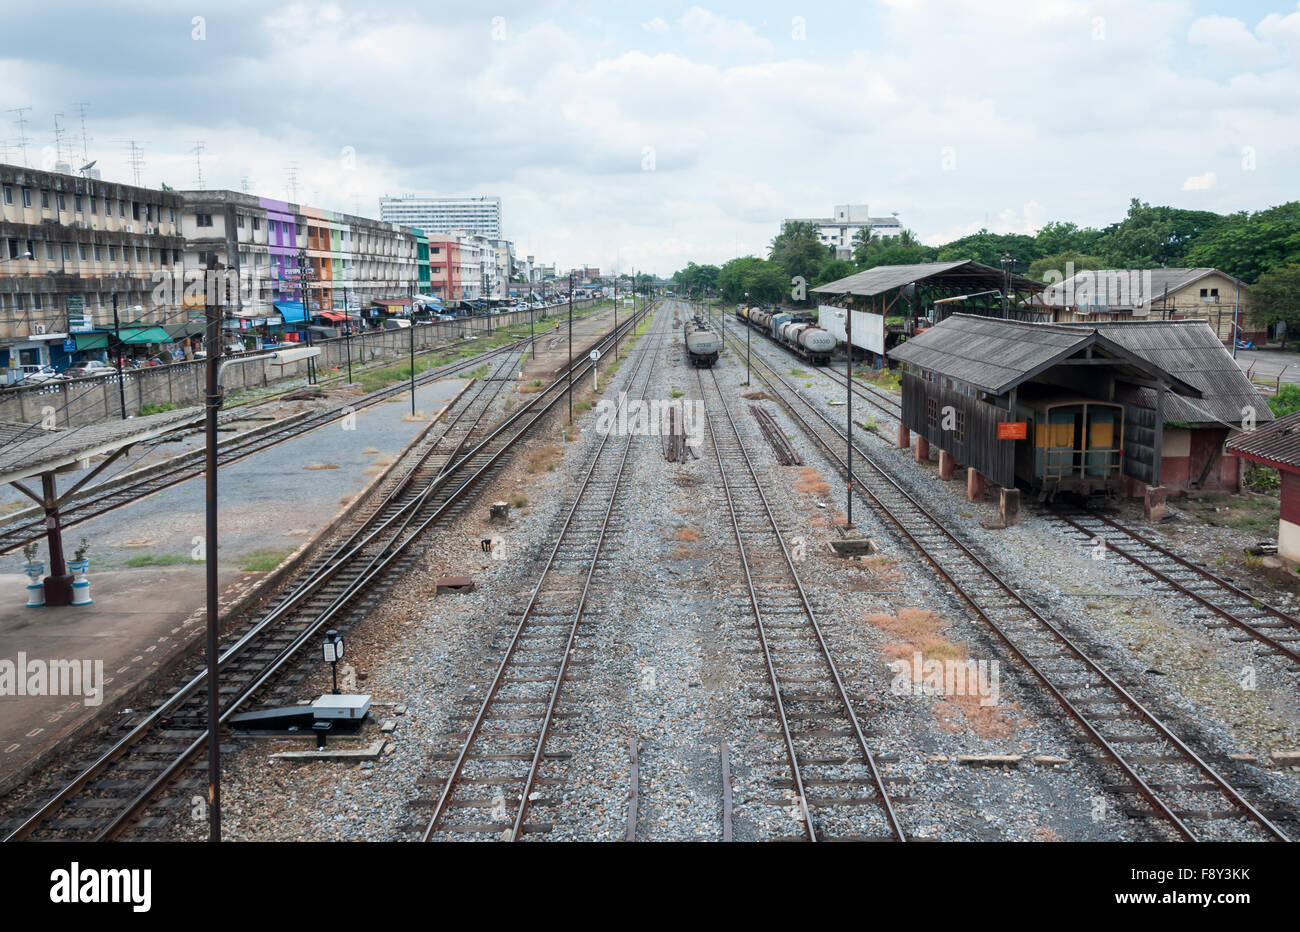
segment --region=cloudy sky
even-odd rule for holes
[[[504,234],[541,260],[670,273],[690,259],[713,262],[764,250],[784,217],[828,215],[834,203],[867,203],[875,216],[894,212],[926,242],[938,243],[980,229],[1030,232],[1054,218],[1099,226],[1122,216],[1129,199],[1222,211],[1262,208],[1300,196],[1300,8],[1291,0],[997,0],[884,0],[874,3],[737,3],[363,2],[56,2],[6,5],[0,13],[0,110],[26,106],[27,162],[53,161],[55,114],[60,112],[73,158],[82,155],[77,102],[88,104],[89,152],[110,179],[130,182],[127,140],[144,146],[143,184],[195,187],[195,141],[203,140],[203,185],[287,198],[290,165],[297,166],[299,201],[376,217],[381,194],[494,194],[503,197]],[[22,162],[14,113],[0,115],[0,160]]]

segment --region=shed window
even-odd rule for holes
[[[938,401],[934,398],[926,398],[926,426],[929,428],[937,428],[938,424]]]

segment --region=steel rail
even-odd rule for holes
[[[1112,550],[1128,561],[1224,619],[1275,651],[1300,664],[1300,652],[1294,647],[1277,640],[1184,584],[1152,564],[1107,538],[1102,536],[1107,550]],[[1144,546],[1150,548],[1219,587],[1234,597],[1246,601],[1256,608],[1300,630],[1300,622],[1280,610],[1266,604],[1216,574],[1200,567],[1159,545],[1095,512],[1087,512],[1087,517],[1112,527]],[[1098,536],[1095,531],[1084,526],[1062,511],[1053,508],[1047,514],[1095,540]]]
[[[855,740],[867,765],[877,796],[896,840],[905,841],[906,837],[899,823],[874,757],[868,746],[859,721],[801,580],[795,568],[776,520],[717,380],[716,371],[711,369],[713,388],[762,506],[764,514],[775,538],[826,667],[852,729]],[[777,709],[777,713],[803,817],[802,823],[810,841],[817,841],[817,832],[809,809],[800,766],[776,671],[759,597],[753,578],[728,471],[723,461],[717,433],[710,424],[710,433],[745,577],[747,589],[758,632],[767,674]],[[706,393],[702,370],[696,369],[702,396]]]
[[[1224,797],[1276,840],[1288,841],[1287,836],[1168,728],[1163,722],[1109,675],[1068,636],[1033,607],[991,567],[967,547],[947,526],[905,489],[864,450],[854,444],[854,449],[885,483],[1019,607],[1048,632],[1140,718],[1207,778]],[[1013,638],[979,604],[974,596],[957,580],[855,471],[852,478],[881,515],[885,516],[963,600],[975,612],[1100,747],[1111,761],[1120,768],[1147,801],[1187,840],[1198,840],[1196,835],[1127,760],[1098,730],[1080,709],[1066,697],[1041,668],[1023,652]],[[765,360],[758,357],[774,378],[841,440],[848,441],[843,432],[803,397]],[[844,459],[785,398],[785,408],[844,471]],[[760,372],[760,378],[775,390],[774,382]]]
[[[469,476],[414,532],[397,542],[435,486],[441,486],[451,473],[444,474],[345,554],[315,571],[308,581],[263,617],[219,656],[219,670],[238,658],[268,628],[331,579],[386,528],[405,515],[406,519],[354,581],[255,677],[253,684],[228,701],[219,723],[224,723],[230,715],[272,676],[358,592],[385,569],[489,471],[497,461],[564,397],[562,375],[493,431],[460,461],[462,466],[529,411],[537,409],[521,430]],[[205,685],[207,670],[195,675],[3,839],[10,842],[27,838],[30,834]],[[97,833],[96,841],[118,836],[130,819],[156,797],[207,743],[206,733],[190,745]],[[578,361],[576,382],[588,375],[595,364],[585,359]],[[631,317],[627,326],[636,326],[641,316]],[[543,406],[539,403],[549,395],[554,395]]]
[[[596,469],[613,433],[606,432],[593,456],[542,571],[531,591],[529,599],[445,781],[420,841],[429,842],[437,831],[450,802],[475,742],[482,732],[495,699],[504,683],[509,668],[531,619],[544,585],[573,526],[575,517],[595,474]],[[534,785],[580,623],[585,610],[592,580],[607,534],[608,527],[632,443],[629,435],[623,449],[578,602],[571,620],[559,669],[552,683],[546,709],[538,731],[537,742],[519,798],[519,806],[512,824],[510,840],[517,841],[522,834],[531,789]],[[628,383],[634,383],[648,358],[651,366],[659,350],[655,348],[642,350]],[[621,408],[627,401],[627,393],[620,393],[618,403]],[[650,368],[646,370],[647,379],[642,391],[642,400],[648,387]]]

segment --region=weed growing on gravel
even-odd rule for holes
[[[173,554],[154,555],[150,554],[142,554],[127,559],[124,564],[127,568],[137,568],[153,566],[169,566],[187,564],[193,562],[204,562],[192,560],[189,556]]]
[[[245,557],[240,569],[244,572],[268,572],[277,568],[289,552],[285,550],[263,549],[250,552]]]

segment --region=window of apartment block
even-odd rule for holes
[[[236,213],[236,224],[239,229],[244,229],[244,215],[240,213]]]
[[[62,259],[66,261],[71,259],[71,249],[69,244],[63,244],[61,248]]]
[[[209,227],[213,226],[213,219],[211,214],[203,213],[198,213],[195,215],[196,219],[196,226],[201,227]]]
[[[79,244],[78,247],[79,260],[85,262],[88,257],[88,250],[86,244]]]
[[[31,207],[32,205],[31,189],[24,187],[22,190],[22,207]]]
[[[66,203],[65,196],[61,193],[56,196],[56,205],[58,211],[66,211]]]
[[[54,244],[50,242],[46,242],[45,247],[46,258],[51,260],[55,258]]]
[[[92,196],[89,200],[90,213],[94,215],[98,214],[97,204],[97,200]]]
[[[81,195],[74,195],[74,212],[83,212],[83,200]]]
[[[153,204],[146,204],[146,221],[153,221]]]
[[[48,209],[50,205],[49,196],[49,192],[44,190],[41,193],[41,207],[44,209]]]
[[[132,201],[132,220],[140,220],[140,212],[139,208],[140,206],[138,201]]]
[[[254,216],[251,221],[252,225],[252,229],[255,233],[260,230],[260,220],[258,217]]]
[[[95,245],[94,250],[94,260],[98,262],[102,261],[102,247],[99,245]]]
[[[21,311],[25,310],[25,296],[21,294],[17,294],[13,296],[13,309],[16,311]]]
[[[109,253],[109,261],[117,261],[117,245],[110,245],[108,249]]]
[[[32,310],[43,310],[43,296],[39,293],[33,293],[32,298]]]
[[[34,241],[28,239],[25,244],[25,252],[29,258],[34,259],[37,254]]]
[[[135,247],[135,261],[139,263],[143,262],[143,249],[140,247]]]
[[[119,200],[118,205],[118,211],[119,217],[125,218],[125,200]]]
[[[8,258],[13,259],[17,258],[19,253],[18,240],[10,237],[7,241],[7,246]]]
[[[11,205],[14,203],[12,186],[6,185],[3,188],[3,200],[6,205]]]

